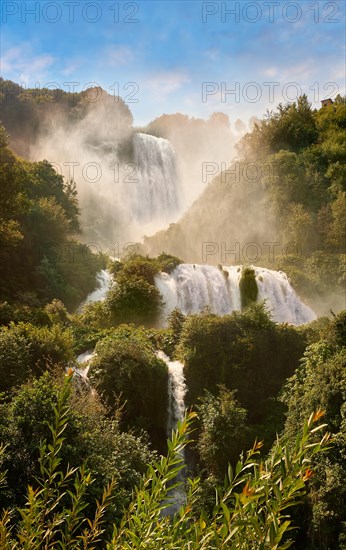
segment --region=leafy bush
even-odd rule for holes
[[[23,335],[19,335],[7,327],[0,330],[0,391],[5,391],[9,390],[14,386],[19,385],[25,381],[30,375],[29,365],[30,359],[30,348],[26,339]]]
[[[106,308],[110,313],[111,318],[114,324],[119,324],[127,322],[131,322],[139,324],[150,325],[154,324],[159,315],[162,304],[161,295],[154,285],[139,277],[129,278],[123,278],[115,283],[108,293],[105,303]]]
[[[217,396],[215,396],[206,390],[203,396],[196,407],[201,424],[200,434],[199,434],[197,446],[202,464],[206,469],[209,474],[218,477],[223,476],[227,469],[228,463],[235,464],[241,451],[247,446],[248,432],[246,425],[246,410],[241,408],[235,397],[235,392],[228,390],[224,386],[220,386]]]
[[[115,280],[115,284],[108,294],[106,302],[106,306],[111,316],[113,323],[117,324],[127,322],[131,322],[148,326],[154,325],[158,319],[163,305],[161,296],[155,285],[155,276],[161,271],[171,272],[181,261],[173,256],[163,253],[156,258],[145,257],[138,254],[134,254],[122,262],[115,262],[111,265],[110,270],[114,276]]]
[[[340,314],[325,322],[321,332],[321,339],[310,344],[307,348],[300,366],[284,386],[280,399],[284,402],[288,409],[284,432],[285,436],[294,439],[296,426],[312,406],[316,410],[323,411],[323,419],[332,435],[334,442],[334,446],[322,456],[316,457],[313,462],[315,474],[311,482],[309,492],[297,517],[297,522],[300,527],[300,543],[297,548],[343,548],[346,520],[344,503],[346,496],[344,480],[346,473],[346,458],[345,454],[346,432],[345,406],[346,398],[346,373],[345,332],[346,320],[345,311]]]
[[[187,397],[189,405],[197,402],[198,397],[202,396],[205,388],[216,394],[218,384],[224,384],[228,389],[237,390],[237,399],[248,412],[248,419],[251,424],[261,423],[265,418],[269,404],[268,398],[276,396],[286,378],[293,374],[305,349],[305,340],[303,334],[294,328],[287,325],[279,325],[271,321],[262,304],[254,304],[242,313],[236,312],[222,317],[206,314],[188,316],[183,324],[180,341],[177,351],[178,356],[185,366],[185,374],[189,391]]]
[[[155,445],[161,447],[166,435],[168,374],[166,364],[158,358],[152,344],[144,330],[125,325],[121,326],[108,337],[98,342],[95,355],[90,365],[89,376],[91,381],[111,406],[115,406],[120,398],[124,405],[124,421],[126,425],[145,428],[149,433]]]
[[[68,363],[74,359],[72,344],[69,331],[59,325],[55,325],[51,327],[38,327],[28,323],[20,323],[16,325],[12,322],[9,327],[0,327],[0,391],[5,391],[9,390],[14,386],[19,385],[32,376],[38,376],[52,364],[57,364],[61,368],[65,368]]]

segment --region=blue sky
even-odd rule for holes
[[[30,86],[44,86],[53,82],[65,90],[72,86],[79,92],[90,83],[97,83],[111,93],[119,86],[119,93],[128,103],[137,125],[143,125],[164,113],[182,112],[197,117],[207,118],[212,112],[222,111],[228,114],[232,122],[239,118],[246,122],[252,115],[259,116],[279,103],[295,97],[301,91],[307,93],[314,106],[318,107],[322,98],[345,92],[345,1],[304,0],[289,2],[285,0],[249,2],[245,0],[224,2],[180,1],[156,1],[146,0],[131,2],[73,0],[15,1],[2,0],[1,70],[3,77]]]

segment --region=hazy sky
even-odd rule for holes
[[[215,111],[227,112],[232,122],[238,118],[247,119],[252,115],[259,116],[279,103],[295,98],[300,91],[307,93],[314,106],[319,106],[321,99],[345,92],[345,1],[339,1],[244,1],[214,2],[188,1],[158,1],[144,0],[136,2],[53,0],[19,2],[2,0],[1,71],[3,77],[30,86],[47,86],[80,91],[94,82],[112,93],[117,92],[127,101],[138,125],[145,124],[160,114],[180,112],[205,118]]]

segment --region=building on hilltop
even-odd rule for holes
[[[325,99],[321,101],[322,105],[322,108],[325,107],[332,105],[333,105],[334,102],[333,101],[331,98],[327,98],[329,99]]]

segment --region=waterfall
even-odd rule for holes
[[[77,313],[81,313],[84,306],[89,303],[94,302],[102,301],[104,300],[112,282],[113,278],[109,271],[105,270],[101,270],[96,277],[97,282],[97,286],[95,290],[91,292],[83,302],[79,305],[77,309]],[[79,366],[74,369],[76,374],[81,377],[87,382],[88,374],[90,366],[90,362],[96,353],[92,350],[87,350],[77,356],[76,361]]]
[[[90,366],[90,362],[95,354],[93,351],[89,350],[79,355],[76,359],[77,366],[75,366],[73,375],[79,389],[91,391],[89,392],[93,393],[94,391],[89,384],[88,374]]]
[[[74,371],[84,378],[87,379],[90,366],[90,362],[95,355],[95,351],[88,350],[87,351],[79,355],[76,359],[77,362],[79,366]]]
[[[284,272],[280,271],[279,272],[261,268],[256,268],[256,279],[258,287],[258,301],[266,300],[273,317],[278,322],[287,322],[294,325],[300,325],[310,322],[316,318],[315,313],[307,306],[302,302],[290,284],[287,276]]]
[[[176,428],[177,422],[183,419],[185,411],[185,402],[184,402],[186,391],[186,385],[183,371],[184,367],[183,364],[178,361],[171,361],[163,351],[158,351],[157,356],[167,364],[169,376],[168,385],[168,396],[169,400],[168,411],[167,436],[170,437],[173,430]]]
[[[104,300],[113,280],[112,276],[108,270],[103,269],[97,274],[96,278],[97,282],[97,286],[95,290],[90,293],[87,297],[79,306],[77,310],[77,314],[81,312],[84,305],[91,302],[96,302]]]
[[[174,215],[178,212],[180,203],[180,196],[175,161],[175,153],[173,148],[168,140],[141,133],[136,133],[133,139],[134,161],[137,173],[135,177],[134,186],[131,191],[133,215],[138,222],[146,223],[158,220],[169,220],[170,216]]]
[[[183,370],[184,368],[183,364],[178,361],[171,361],[167,355],[162,351],[158,351],[156,355],[167,364],[169,377],[168,378],[168,409],[167,432],[167,436],[171,438],[172,430],[176,429],[177,422],[183,419],[185,411],[185,396],[187,389]],[[186,500],[186,495],[183,484],[170,491],[169,498],[170,505],[165,512],[168,515],[172,515],[179,510]],[[183,468],[177,477],[176,481],[184,482],[185,478]],[[182,462],[185,462],[185,453],[183,449],[180,454]]]
[[[222,315],[241,309],[241,298],[239,286],[242,270],[242,266],[219,267],[208,265],[180,264],[170,274],[162,273],[155,277],[155,284],[162,295],[165,304],[164,315],[165,320],[174,307],[180,309],[183,314],[192,314],[200,312],[208,305],[215,314]],[[278,322],[286,322],[296,325],[307,323],[317,318],[315,313],[301,301],[289,282],[286,274],[281,271],[275,271],[259,267],[251,266],[255,272],[258,289],[258,301],[265,301],[273,319]]]

